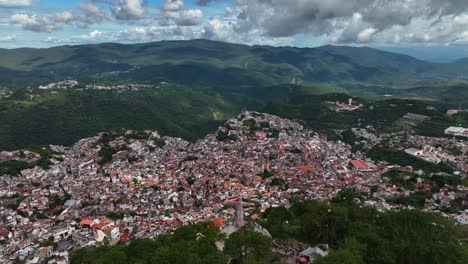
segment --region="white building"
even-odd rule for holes
[[[445,134],[450,135],[459,136],[468,137],[468,128],[459,127],[455,127],[454,126],[447,128],[444,132]]]
[[[419,156],[423,154],[423,151],[418,149],[412,148],[408,149],[405,149],[405,151],[406,153],[411,155],[414,156]]]
[[[466,213],[463,214],[456,217],[457,222],[461,225],[467,225],[468,223],[468,214]]]
[[[72,235],[74,229],[69,226],[68,227],[61,229],[59,229],[55,231],[53,237],[54,235],[54,241],[60,241],[66,239]]]
[[[115,240],[120,238],[120,232],[118,227],[113,227],[110,231],[110,238],[111,240]]]

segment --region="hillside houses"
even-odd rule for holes
[[[125,154],[116,152],[110,161],[99,164],[104,134],[81,140],[69,148],[61,148],[63,160],[46,169],[36,167],[22,171],[23,177],[0,176],[0,240],[6,241],[0,248],[0,255],[9,263],[19,257],[31,261],[44,255],[42,247],[51,235],[59,247],[67,251],[74,248],[105,243],[127,242],[135,238],[156,238],[182,225],[222,218],[226,223],[233,222],[235,211],[225,205],[229,197],[240,196],[257,206],[247,206],[244,211],[245,219],[255,219],[270,207],[284,206],[289,207],[291,198],[318,200],[327,203],[345,188],[352,188],[365,196],[363,204],[387,211],[395,207],[386,201],[412,193],[397,187],[380,176],[392,165],[371,162],[363,154],[351,152],[350,146],[340,141],[332,141],[313,131],[304,128],[301,124],[272,115],[253,112],[244,112],[229,121],[217,131],[194,143],[190,143],[180,138],[161,137],[156,131],[108,133],[108,145],[117,148],[126,147]],[[428,203],[428,208],[438,208],[466,194],[468,188],[460,186],[457,191],[442,191]],[[62,252],[55,250],[45,255],[52,259],[63,259]],[[231,136],[220,137],[219,131]],[[31,182],[40,182],[39,186],[32,186]],[[424,141],[427,139],[415,138],[414,140]],[[425,188],[422,182],[418,188]]]

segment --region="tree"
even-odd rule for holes
[[[320,222],[320,216],[318,212],[314,212],[310,211],[300,216],[300,225],[301,237],[305,238],[306,241],[310,243],[315,243],[319,242],[320,238],[321,223]]]
[[[237,231],[231,234],[225,242],[224,253],[232,258],[233,263],[244,263],[244,260],[249,260],[250,264],[252,260],[263,262],[267,260],[272,254],[271,250],[272,246],[272,242],[271,238],[265,236],[253,230],[253,228],[247,225]]]
[[[109,247],[109,243],[110,245],[108,238],[106,237],[105,236],[102,242],[102,244],[104,248]]]
[[[184,251],[177,251],[176,248],[165,245],[165,246],[160,247],[156,250],[151,259],[151,263],[165,264],[182,263],[186,263],[187,258],[188,260],[188,256],[185,252],[185,254],[179,254]]]
[[[339,246],[339,248],[344,250],[348,250],[353,253],[361,256],[366,253],[366,245],[362,243],[361,243],[356,239],[352,237],[346,237],[344,240],[340,241]]]
[[[49,237],[43,244],[44,247],[48,247],[51,246],[55,249],[58,245],[54,240],[54,236],[49,236]]]
[[[365,263],[360,255],[357,254],[349,250],[338,250],[334,251],[332,250],[328,256],[319,258],[314,261],[314,264],[363,264]]]
[[[336,197],[332,199],[333,204],[334,203],[338,203],[346,205],[351,205],[355,204],[355,200],[358,200],[362,198],[362,196],[361,195],[357,193],[352,189],[347,188],[339,192]]]
[[[139,185],[139,180],[136,178],[134,178],[132,179],[134,184],[137,185]]]
[[[131,242],[127,249],[127,253],[129,257],[130,258],[143,263],[147,263],[150,261],[154,251],[162,244],[158,240],[142,239],[138,239],[140,240],[135,240]]]
[[[285,180],[280,178],[275,178],[274,180],[273,178],[271,185],[276,186],[282,190],[286,190],[288,186]]]
[[[375,224],[373,225],[367,223],[357,222],[353,222],[349,227],[348,236],[352,237],[361,243],[365,245],[365,251],[363,254],[363,258],[366,263],[379,263],[386,264],[384,263],[392,264],[396,263],[396,259],[395,255],[392,251],[389,241],[382,237],[381,232],[382,232]]]
[[[72,253],[70,257],[71,263],[135,263],[179,263],[183,264],[190,263],[202,264],[206,263],[211,264],[222,264],[227,263],[227,257],[220,251],[216,247],[215,242],[222,239],[218,228],[211,227],[210,223],[201,222],[194,225],[180,227],[172,234],[162,235],[157,240],[143,239],[133,240],[128,247],[120,246],[89,247],[80,249]]]
[[[459,228],[449,219],[439,214],[422,212],[417,210],[404,210],[396,212],[388,212],[379,220],[378,225],[385,230],[384,234],[386,239],[390,241],[390,245],[397,257],[397,263],[463,263],[468,258],[466,250],[461,246],[458,240],[459,234]]]
[[[268,218],[268,222],[267,222],[270,232],[275,234],[275,236],[276,236],[284,237],[288,235],[284,233],[284,228],[285,222],[291,220],[292,216],[290,212],[286,208],[282,207],[280,207],[270,208],[267,216]]]
[[[336,244],[339,240],[343,238],[347,231],[348,221],[348,211],[346,207],[340,206],[330,206],[326,213],[322,214],[321,223],[321,241],[330,244]]]
[[[128,262],[128,258],[124,251],[122,249],[118,248],[113,248],[100,257],[100,260],[102,260],[98,262],[105,264],[127,264]]]

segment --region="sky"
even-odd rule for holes
[[[421,57],[430,57],[442,59],[462,57],[468,57],[468,0],[0,0],[0,48],[32,47],[39,48],[61,45],[89,44],[107,42],[134,43],[165,40],[202,38],[237,43],[285,46],[312,47],[329,44],[379,47],[383,49],[410,54]]]

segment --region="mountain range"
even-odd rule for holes
[[[133,129],[157,129],[164,135],[180,136],[193,142],[215,128],[224,120],[244,109],[264,111],[285,117],[303,120],[309,127],[332,135],[353,126],[360,120],[377,127],[391,129],[395,121],[407,112],[435,115],[437,120],[416,130],[441,135],[447,126],[466,123],[466,115],[448,119],[444,115],[447,108],[457,108],[468,103],[468,58],[451,63],[436,63],[419,60],[409,56],[363,47],[326,46],[314,48],[251,46],[203,40],[167,41],[127,45],[108,43],[95,45],[63,46],[44,49],[0,49],[0,150],[21,148],[33,144],[70,144],[79,139],[104,131],[122,128]],[[360,96],[355,101],[374,103],[377,111],[360,111],[347,115],[335,113],[324,106],[324,101],[348,101],[349,95]],[[118,84],[150,84],[147,89],[109,90],[84,89],[97,84],[112,87]],[[36,89],[39,85],[75,78],[80,85],[73,88]],[[428,106],[436,107],[437,113],[425,113]],[[397,112],[389,105],[401,105]],[[425,100],[420,104],[406,99]],[[408,109],[407,104],[418,107]]]
[[[361,83],[394,87],[405,87],[423,82],[443,81],[457,79],[468,79],[468,58],[452,63],[436,63],[419,60],[409,56],[365,47],[327,46],[312,48],[253,46],[226,43],[199,39],[186,41],[165,41],[130,45],[107,43],[94,45],[62,46],[44,49],[21,48],[17,49],[0,49],[0,73],[4,78],[0,79],[0,84],[14,89],[37,83],[42,83],[69,78],[101,78],[110,76],[121,79],[136,79],[150,82],[161,81],[170,81],[185,85],[209,87],[218,86],[260,86],[290,83],[335,83],[345,87],[349,84]]]

